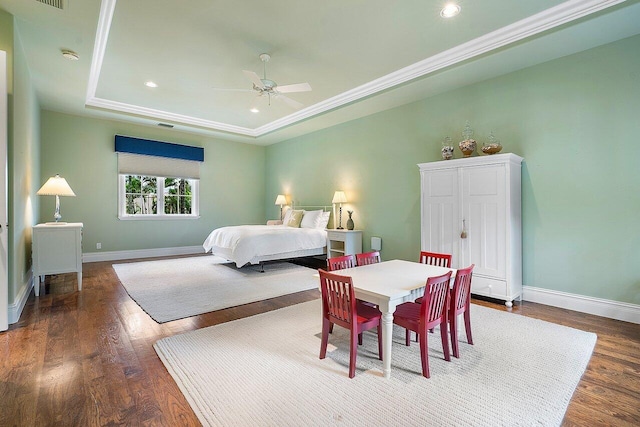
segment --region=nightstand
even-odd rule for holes
[[[362,230],[349,230],[327,229],[327,257],[331,258],[339,256],[356,254],[362,252]]]
[[[34,286],[35,295],[39,297],[40,282],[44,281],[44,275],[77,272],[78,291],[82,290],[82,223],[66,223],[64,224],[39,224],[33,227],[32,250]]]

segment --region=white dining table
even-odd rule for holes
[[[390,260],[379,263],[344,269],[332,271],[332,273],[351,277],[356,298],[376,304],[382,313],[383,367],[383,374],[385,378],[389,378],[391,373],[393,314],[397,305],[407,301],[413,301],[424,294],[424,289],[428,278],[445,274],[451,270],[454,278],[457,270],[414,262],[402,260]]]

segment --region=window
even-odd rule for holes
[[[170,177],[161,177],[127,174],[120,174],[119,179],[119,219],[143,219],[198,218],[198,194],[199,180]]]

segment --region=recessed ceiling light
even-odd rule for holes
[[[148,87],[152,88],[156,88],[158,86],[155,82],[151,81],[147,81],[146,83],[145,81],[145,85]]]
[[[69,50],[63,49],[62,51],[61,49],[62,55],[63,57],[70,60],[78,60],[79,58],[78,54],[76,52]]]
[[[459,14],[461,10],[460,6],[456,4],[452,3],[447,3],[441,11],[440,13],[441,17],[446,18],[450,18],[455,16]]]
[[[253,113],[259,113],[259,109],[258,109],[254,107],[255,108],[251,108],[250,111]]]

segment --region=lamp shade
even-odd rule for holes
[[[332,203],[346,203],[347,201],[345,193],[342,191],[336,191],[334,194],[333,198]]]
[[[275,205],[280,205],[280,206],[288,204],[285,196],[283,195],[278,195],[275,201]]]
[[[38,190],[37,195],[43,195],[66,196],[76,196],[75,194],[65,179],[56,174],[54,177],[50,177],[42,187]]]

